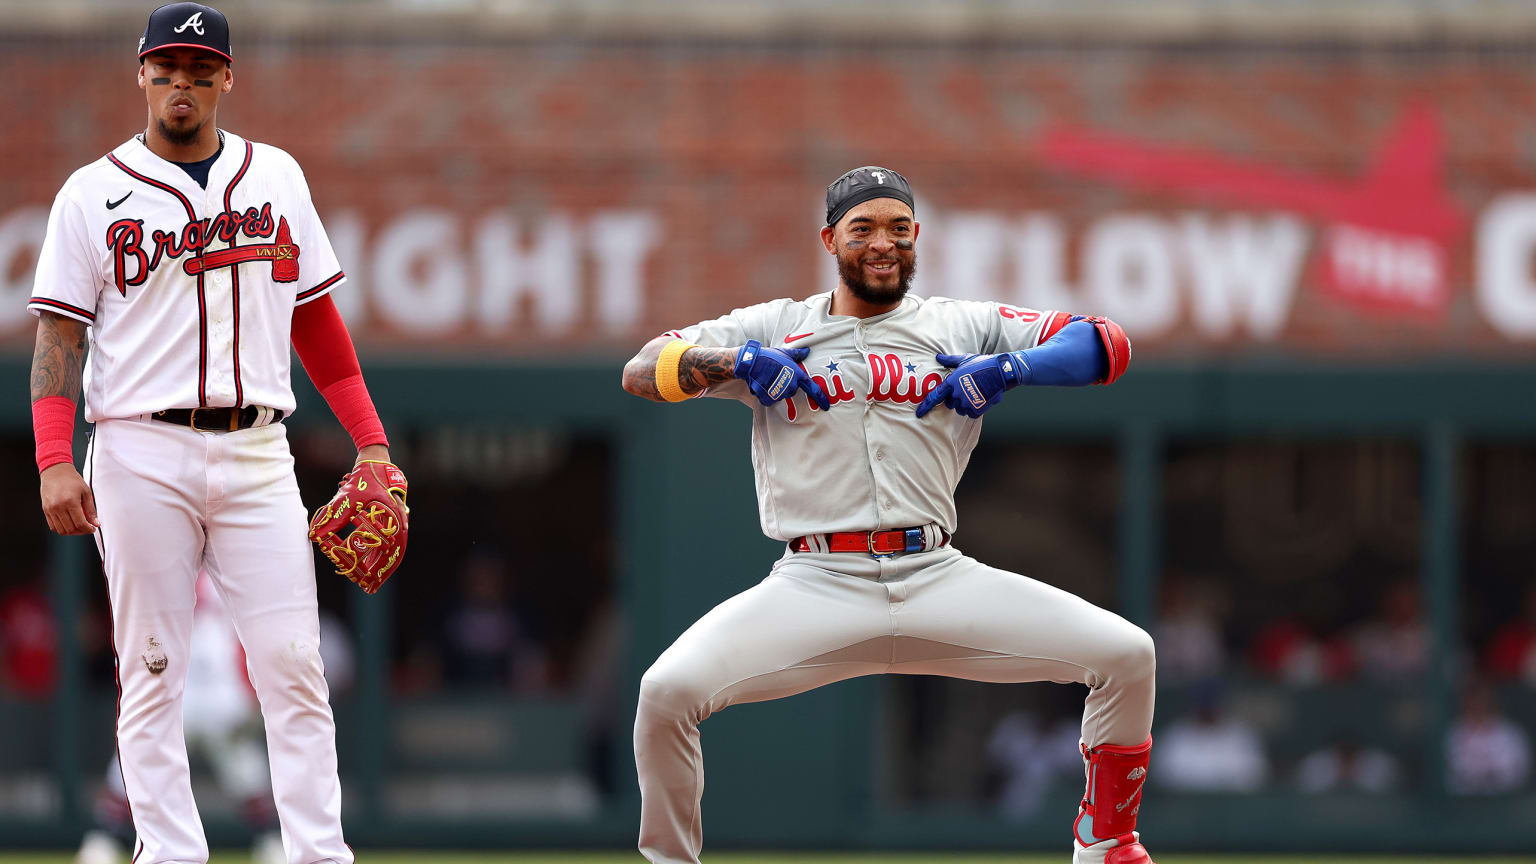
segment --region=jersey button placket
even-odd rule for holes
[[[888,508],[883,505],[884,493],[882,492],[879,474],[875,461],[867,457],[871,447],[872,401],[866,397],[863,401],[861,419],[867,456],[866,463],[869,470],[871,502],[874,506],[876,524],[870,529],[885,527],[885,512]],[[859,352],[859,361],[866,362],[869,355],[863,324],[857,324],[854,329],[854,337],[855,345]],[[866,369],[865,375],[872,375],[872,370]]]

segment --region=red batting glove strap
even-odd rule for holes
[[[62,396],[49,396],[32,403],[33,422],[36,445],[36,460],[39,472],[59,463],[73,463],[73,440],[77,406],[74,401]]]
[[[338,419],[352,438],[357,449],[376,444],[388,447],[388,441],[372,400],[361,373],[328,385],[320,392]]]

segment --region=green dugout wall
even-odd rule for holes
[[[1422,585],[1435,648],[1434,672],[1422,683],[1431,715],[1423,734],[1424,765],[1435,766],[1455,699],[1458,634],[1460,455],[1469,440],[1536,439],[1536,372],[1526,366],[1425,365],[1374,368],[1247,361],[1220,365],[1142,365],[1111,389],[1033,391],[986,419],[988,440],[1094,440],[1111,443],[1121,464],[1117,531],[1102,542],[1114,545],[1121,612],[1144,626],[1151,624],[1161,562],[1159,498],[1164,449],[1173,440],[1254,437],[1318,438],[1386,436],[1416,441],[1422,455]],[[616,361],[591,366],[369,365],[370,384],[389,425],[494,423],[604,432],[617,443],[617,510],[610,514],[550,514],[550,519],[614,519],[620,599],[629,627],[622,712],[631,712],[636,681],[650,660],[704,610],[761,578],[780,548],[759,534],[747,447],[748,425],[740,407],[708,400],[676,406],[657,406],[622,394]],[[725,711],[704,725],[709,782],[705,801],[708,846],[1020,848],[1060,849],[1078,792],[1062,789],[1039,821],[1015,825],[966,808],[893,809],[878,803],[876,762],[882,753],[881,682],[862,678],[791,699]],[[1523,850],[1517,826],[1536,811],[1536,795],[1473,800],[1427,792],[1366,798],[1275,793],[1240,796],[1150,796],[1142,819],[1161,849]],[[626,746],[613,756],[624,793],[589,820],[423,822],[381,807],[390,702],[384,645],[393,612],[389,590],[371,598],[358,592],[352,602],[359,647],[358,689],[351,711],[340,718],[350,840],[360,846],[630,846],[638,805]],[[78,646],[67,635],[61,639],[61,686],[41,722],[51,726],[59,805],[49,818],[0,822],[6,846],[72,844],[88,818],[81,791],[101,773],[70,744],[101,707],[87,702]],[[67,617],[82,601],[86,560],[96,555],[86,539],[55,537],[50,547],[53,603]],[[28,427],[25,362],[15,359],[0,367],[5,419],[19,435]],[[317,396],[301,381],[299,423],[332,422]],[[33,490],[16,489],[10,518],[37,522]],[[397,578],[433,579],[433,562],[416,559]],[[212,824],[213,840],[232,836],[233,826]],[[28,720],[14,704],[6,716]]]

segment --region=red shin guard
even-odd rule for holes
[[[1081,841],[1090,835],[1097,840],[1105,840],[1128,834],[1135,829],[1141,801],[1141,794],[1149,762],[1152,740],[1150,736],[1143,744],[1131,746],[1101,745],[1091,750],[1082,748],[1088,763],[1087,788],[1074,829]]]

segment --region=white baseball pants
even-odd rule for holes
[[[883,673],[936,675],[999,683],[1042,681],[1085,683],[1090,689],[1081,725],[1084,744],[1139,744],[1148,738],[1153,717],[1155,660],[1151,637],[1125,619],[1053,586],[982,564],[950,548],[883,559],[848,553],[786,553],[763,582],[715,607],[678,638],[643,676],[633,742],[642,796],[640,852],[656,864],[696,864],[703,845],[700,806],[704,780],[698,724],[713,713],[734,704],[778,699],[848,678]]]
[[[182,696],[188,668],[198,570],[206,567],[235,625],[264,718],[275,801],[289,864],[353,864],[353,856],[342,837],[334,726],[320,655],[318,613],[312,553],[307,537],[307,515],[299,495],[284,426],[278,424],[216,435],[146,419],[98,421],[87,456],[85,476],[95,495],[101,527],[96,536],[108,583],[120,692],[117,737],[124,782],[139,843],[134,864],[206,864],[209,851],[192,793],[183,731]]]

